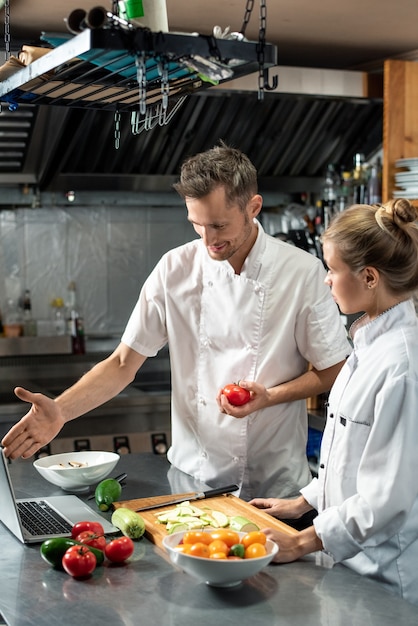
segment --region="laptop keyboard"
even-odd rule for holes
[[[50,535],[63,533],[70,534],[72,526],[65,520],[53,509],[44,501],[28,501],[26,502],[18,502],[17,505],[22,524],[27,531],[33,536],[40,535]]]

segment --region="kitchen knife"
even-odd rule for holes
[[[202,492],[197,492],[191,495],[186,498],[184,497],[180,498],[173,496],[173,499],[162,502],[155,503],[150,505],[144,506],[135,510],[138,512],[159,508],[170,506],[181,503],[187,501],[193,501],[205,499],[233,492],[238,490],[240,488],[235,484],[226,486]]]

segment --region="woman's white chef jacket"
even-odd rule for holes
[[[325,548],[336,561],[344,563],[358,572],[384,582],[406,599],[418,604],[418,323],[412,300],[408,300],[390,309],[368,324],[362,319],[354,330],[354,350],[338,376],[330,393],[327,421],[322,443],[318,478],[300,492],[320,512],[313,525]]]
[[[279,405],[256,412],[242,420],[220,413],[216,401],[217,391],[226,384],[242,379],[253,380],[268,387],[294,378],[306,371],[308,361],[319,369],[328,368],[346,357],[350,349],[338,310],[324,281],[325,271],[320,261],[308,253],[265,234],[258,221],[259,234],[240,274],[236,275],[229,262],[212,260],[200,238],[166,253],[146,280],[122,338],[123,343],[145,356],[154,356],[168,341],[172,375],[172,444],[168,454],[169,461],[180,470],[211,486],[220,486],[232,483],[239,484],[241,497],[266,496],[293,496],[312,479],[306,459],[307,415],[305,400]]]

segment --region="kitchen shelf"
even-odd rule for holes
[[[191,34],[153,32],[145,28],[132,28],[109,27],[96,29],[87,29],[72,37],[61,34],[43,34],[42,39],[53,47],[50,51],[10,76],[0,84],[0,102],[8,105],[11,111],[20,104],[51,105],[118,111],[136,110],[141,99],[146,106],[162,102],[166,98],[175,102],[181,97],[210,87],[213,83],[207,80],[200,70],[192,69],[193,61],[212,62],[230,70],[231,76],[221,82],[259,71],[259,42],[254,42]],[[265,42],[262,53],[264,71],[277,64],[277,48]],[[145,86],[141,94],[138,82],[138,57],[144,65]],[[163,82],[161,76],[161,67],[166,74]]]

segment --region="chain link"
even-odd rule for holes
[[[259,35],[259,39],[257,49],[257,54],[259,67],[258,80],[258,98],[261,102],[264,98],[265,76],[264,66],[265,60],[264,52],[265,50],[266,19],[266,7],[265,0],[260,0],[260,16]]]
[[[147,85],[146,72],[145,55],[138,55],[135,60],[136,65],[137,69],[137,79],[139,90],[139,110],[141,115],[145,115],[146,111],[146,95]]]
[[[245,35],[246,28],[250,20],[254,5],[254,0],[247,0],[244,18],[243,25],[242,23],[241,31],[242,35]]]
[[[161,78],[161,99],[162,111],[165,112],[168,106],[169,92],[168,64],[166,60],[164,58],[158,62],[158,71]]]
[[[114,116],[115,127],[114,128],[114,140],[115,150],[119,149],[120,145],[120,139],[121,135],[120,126],[121,115],[118,109],[116,109]]]
[[[10,0],[5,0],[4,10],[5,10],[4,32],[5,52],[5,60],[8,61],[11,55],[10,42]]]

